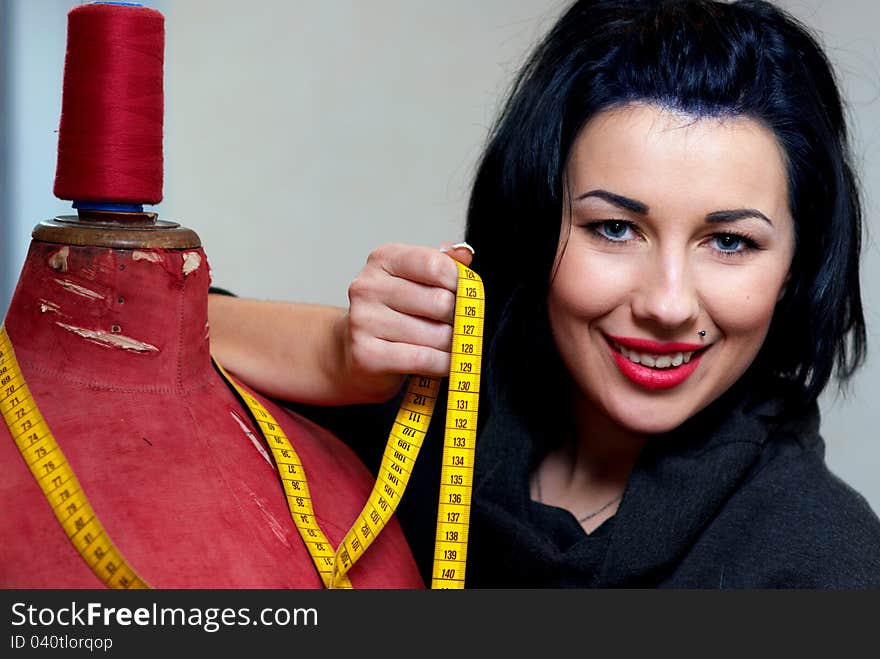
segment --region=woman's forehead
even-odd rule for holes
[[[634,104],[602,111],[586,123],[573,143],[566,170],[569,192],[574,199],[593,188],[606,189],[651,204],[666,201],[716,204],[763,205],[769,213],[778,214],[788,209],[788,180],[783,152],[773,133],[757,120],[742,116],[697,116],[648,104]]]

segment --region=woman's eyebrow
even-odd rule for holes
[[[762,219],[773,227],[773,222],[765,215],[756,209],[742,208],[743,209],[721,210],[710,213],[705,216],[706,221],[710,223],[716,223],[733,222],[738,220],[752,217]]]
[[[649,206],[643,202],[604,190],[600,189],[594,189],[578,196],[574,201],[580,201],[590,197],[596,197],[614,205],[634,213],[642,215],[647,215],[649,211]]]
[[[593,197],[601,199],[611,204],[636,214],[645,215],[649,214],[649,206],[643,202],[602,189],[595,189],[584,193],[575,198],[575,202]],[[747,208],[720,210],[709,213],[704,217],[707,223],[727,223],[753,217],[764,221],[773,226],[773,222],[759,210]]]

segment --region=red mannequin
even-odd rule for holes
[[[61,199],[80,199],[78,215],[39,223],[4,323],[25,382],[105,532],[140,578],[154,588],[323,588],[322,580],[292,519],[282,483],[257,425],[211,363],[207,311],[209,268],[196,233],[140,210],[143,203],[156,204],[162,198],[162,73],[165,20],[159,12],[139,6],[94,3],[71,9],[55,193]],[[5,424],[0,417],[0,481],[4,534],[0,547],[0,588],[99,588],[103,585],[67,536]],[[327,431],[255,394],[286,434],[304,467],[317,524],[336,548],[366,503],[374,480],[350,449]],[[348,576],[354,588],[422,588],[423,583],[397,521],[393,518]]]
[[[141,249],[124,239],[127,248],[82,245],[96,228],[67,229],[55,221],[39,225],[4,323],[30,391],[108,534],[136,572],[154,588],[322,588],[321,580],[294,525],[277,472],[264,455],[265,443],[244,407],[211,365],[207,321],[208,264],[193,232],[169,228],[173,243],[195,246],[157,249],[154,231]],[[0,545],[0,586],[10,588],[100,588],[101,584],[67,538],[3,423],[0,427],[0,498],[4,503],[4,540]],[[351,451],[327,431],[257,395],[285,431],[304,466],[318,523],[336,547],[368,498],[373,479]],[[395,518],[349,573],[354,588],[420,588],[424,586]]]

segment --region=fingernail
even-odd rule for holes
[[[444,248],[440,251],[449,251],[460,248],[464,248],[471,252],[472,256],[475,252],[474,248],[466,242],[459,242],[454,244],[453,244],[446,248]]]

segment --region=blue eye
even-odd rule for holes
[[[727,252],[734,252],[743,251],[746,247],[744,239],[740,236],[732,234],[720,234],[715,237],[715,243],[720,251]]]
[[[742,242],[741,238],[737,236],[729,234],[724,234],[717,237],[717,243],[720,248],[725,251],[736,251]]]
[[[592,225],[593,231],[602,238],[616,242],[620,242],[632,239],[632,236],[628,235],[632,230],[628,222],[616,220],[609,220],[596,223]]]
[[[743,257],[761,249],[760,245],[752,238],[746,235],[730,233],[721,233],[712,235],[707,243],[717,254],[726,257]]]
[[[620,239],[624,237],[628,228],[626,224],[622,222],[605,222],[602,227],[606,235],[611,238]]]

